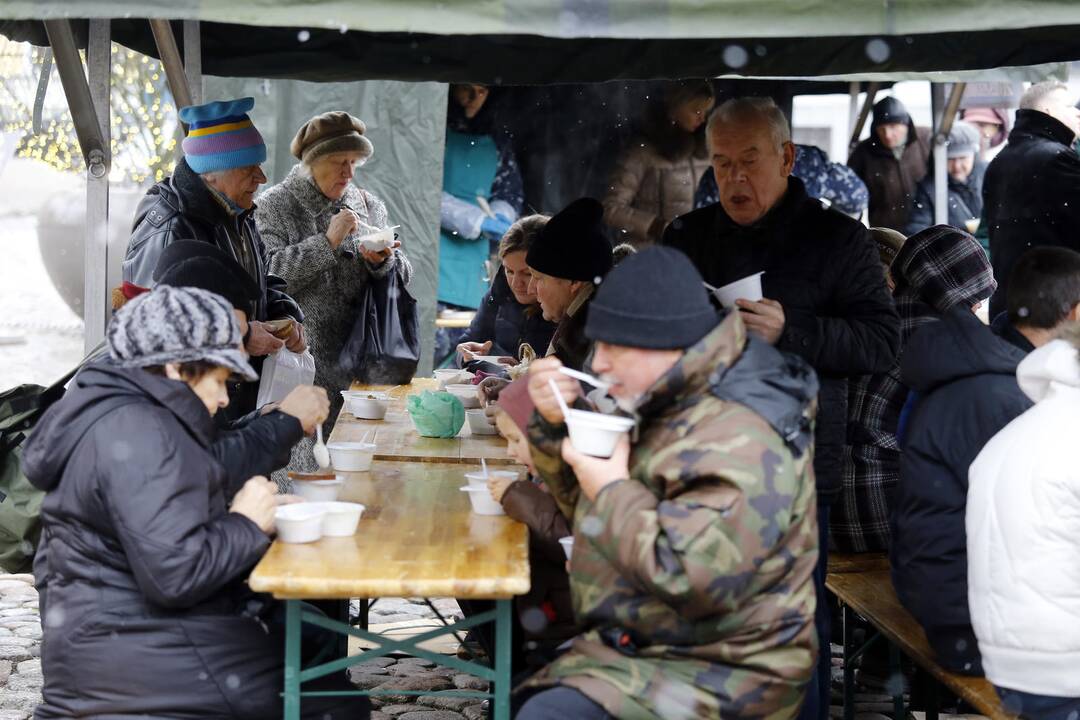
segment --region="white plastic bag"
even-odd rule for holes
[[[266,357],[262,367],[257,403],[260,408],[270,403],[281,402],[296,386],[313,384],[315,373],[315,362],[310,352],[306,350],[302,353],[295,353],[283,348],[275,353]]]

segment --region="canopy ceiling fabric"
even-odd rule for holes
[[[1080,57],[1080,7],[1072,0],[796,0],[380,0],[360,3],[352,0],[231,0],[87,0],[77,3],[52,0],[0,0],[0,32],[12,39],[47,44],[40,18],[113,17],[113,39],[141,52],[157,55],[147,22],[133,18],[162,17],[202,21],[203,71],[212,75],[338,81],[381,79],[483,82],[487,84],[529,84],[682,77],[807,77],[826,76],[909,79],[933,72],[1015,67],[1069,61]],[[76,31],[85,36],[85,21],[76,23]]]

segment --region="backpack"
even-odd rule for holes
[[[0,569],[9,573],[30,572],[41,531],[40,512],[45,493],[32,485],[22,471],[21,458],[23,445],[33,427],[48,408],[63,396],[65,387],[80,367],[82,363],[48,388],[32,384],[24,384],[0,393]]]

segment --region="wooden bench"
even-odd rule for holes
[[[872,553],[837,553],[829,552],[827,574],[842,574],[877,571],[889,571],[889,562],[887,554],[882,552]]]
[[[980,713],[996,720],[1007,720],[1013,717],[1004,710],[992,685],[985,679],[960,675],[947,671],[938,664],[921,626],[901,605],[893,587],[888,569],[847,572],[832,572],[833,564],[830,558],[830,572],[826,580],[827,587],[840,601],[844,615],[844,719],[849,720],[854,717],[853,689],[854,673],[853,662],[876,637],[859,648],[854,648],[849,634],[850,623],[848,612],[853,611],[865,619],[890,643],[898,670],[898,652],[907,656],[932,679],[927,720],[936,720],[938,712],[936,690],[939,684],[950,690]],[[905,717],[902,692],[894,697],[897,718]]]

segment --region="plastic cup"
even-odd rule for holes
[[[346,472],[362,472],[370,470],[376,446],[374,443],[353,442],[334,442],[327,445],[330,452],[334,470]]]
[[[356,391],[341,391],[347,410],[359,419],[376,420],[381,420],[385,417],[389,403],[389,397],[384,393]]]
[[[311,502],[323,502],[336,500],[344,483],[342,480],[336,479],[332,480],[313,480],[307,481],[293,480],[290,493]]]
[[[972,218],[965,221],[965,225],[968,232],[973,235],[976,233],[980,225],[980,218]]]
[[[761,283],[761,276],[765,273],[760,272],[745,277],[716,289],[714,294],[724,308],[735,308],[735,300],[742,299],[756,302],[763,300],[763,293]]]
[[[470,430],[473,435],[494,435],[498,434],[497,428],[489,421],[483,409],[471,409],[466,411],[466,417]]]
[[[621,436],[634,427],[634,420],[623,417],[570,409],[566,421],[572,446],[584,454],[600,458],[610,458]]]
[[[394,240],[394,233],[392,229],[384,229],[376,232],[364,235],[357,238],[362,247],[370,252],[376,252],[385,250],[390,248]]]
[[[318,541],[322,536],[322,525],[325,514],[325,510],[315,503],[301,503],[278,506],[275,512],[275,524],[278,538],[287,543],[304,543]]]
[[[469,383],[474,378],[474,374],[464,370],[448,368],[446,369],[439,369],[434,371],[434,376],[437,382],[437,389],[443,392],[448,384],[460,384]]]
[[[518,478],[518,473],[513,471],[491,470],[486,478],[483,472],[472,472],[464,474],[470,487],[487,488],[487,483],[488,477],[496,478],[497,477],[503,477],[507,478],[512,482]]]
[[[574,536],[568,536],[559,539],[559,542],[563,550],[568,561],[572,559],[572,555],[574,543]]]
[[[479,487],[468,485],[460,488],[460,490],[468,494],[472,506],[472,510],[475,514],[488,516],[505,515],[505,511],[500,503],[494,500],[486,486]]]
[[[354,535],[365,506],[361,504],[345,502],[322,502],[310,504],[324,511],[321,528],[323,537],[346,537]]]
[[[480,400],[478,394],[478,386],[469,384],[446,384],[445,391],[458,398],[465,409],[475,409],[480,407]]]

